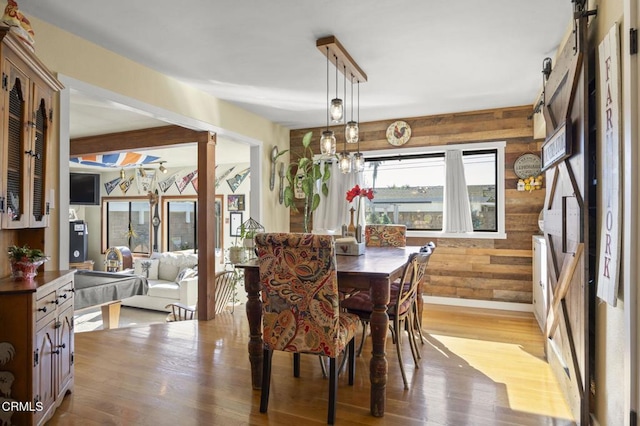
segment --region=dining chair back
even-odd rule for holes
[[[415,327],[417,323],[415,316],[417,311],[416,304],[418,286],[424,277],[429,259],[435,248],[435,244],[431,243],[421,248],[419,252],[410,254],[403,270],[402,278],[392,283],[390,289],[390,301],[386,308],[390,321],[389,325],[395,345],[402,375],[405,389],[409,389],[402,357],[401,344],[401,334],[404,329],[408,332],[409,343],[416,367],[419,368],[418,362],[421,356],[417,343]],[[366,333],[366,326],[370,321],[373,310],[373,304],[370,294],[366,292],[360,292],[345,299],[341,303],[342,308],[351,313],[358,315],[363,325],[362,343]],[[362,347],[361,342],[360,351]]]
[[[355,363],[355,344],[353,339],[359,320],[357,316],[340,311],[337,278],[335,244],[332,236],[296,233],[262,233],[255,237],[258,259],[263,307],[263,330],[264,350],[261,404],[260,411],[266,413],[269,397],[272,351],[294,352],[294,376],[299,377],[299,357],[301,353],[327,356],[330,360],[330,372],[328,423],[332,425],[335,420],[335,405],[337,389],[337,376],[336,359],[348,346],[349,352],[349,384],[352,385]]]
[[[387,246],[396,247],[406,247],[406,225],[388,224],[370,224],[365,226],[365,245],[368,247],[383,247]]]

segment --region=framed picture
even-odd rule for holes
[[[244,194],[240,195],[231,194],[227,196],[228,210],[229,211],[244,211],[245,209],[245,196]]]
[[[239,237],[240,235],[240,229],[243,222],[243,213],[241,212],[230,212],[230,236],[235,237]]]

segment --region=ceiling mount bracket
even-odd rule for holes
[[[318,39],[316,42],[316,46],[323,55],[328,56],[333,60],[335,56],[336,68],[352,81],[367,82],[367,76],[334,35]]]

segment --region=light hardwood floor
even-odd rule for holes
[[[241,306],[234,314],[226,313],[209,322],[190,321],[76,334],[75,387],[48,425],[293,425],[326,424],[328,380],[322,378],[317,357],[303,356],[301,378],[293,378],[290,354],[274,353],[271,395],[268,414],[259,413],[259,392],[251,389],[247,347],[248,326],[244,311]],[[423,347],[420,368],[415,370],[405,335],[404,355],[411,390],[404,390],[393,344],[389,338],[387,348],[389,367],[386,413],[383,418],[375,418],[369,415],[369,355],[371,347],[368,339],[362,356],[357,360],[355,385],[350,387],[341,375],[339,382],[336,424],[417,425],[572,425],[571,415],[544,357],[543,338],[532,314],[425,305],[423,321],[427,342]]]

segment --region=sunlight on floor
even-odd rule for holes
[[[568,406],[564,401],[561,390],[556,381],[552,371],[546,361],[529,353],[519,345],[489,341],[472,340],[463,338],[437,335],[430,335],[441,344],[437,350],[444,355],[453,358],[460,358],[459,363],[461,368],[473,368],[494,382],[503,384],[507,395],[509,408],[520,411],[567,419],[573,419]],[[536,388],[545,391],[539,393],[546,396],[538,398],[531,398],[531,394],[536,392]],[[501,353],[500,358],[496,358],[496,353]]]

